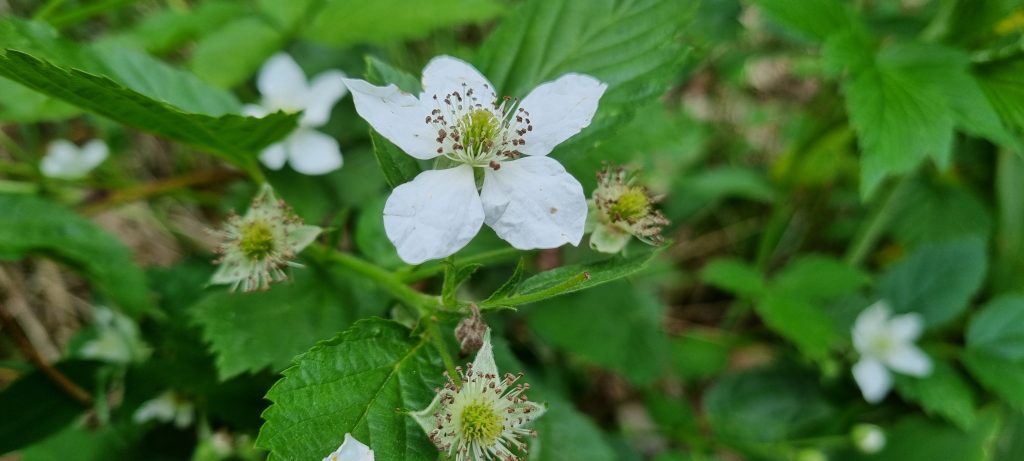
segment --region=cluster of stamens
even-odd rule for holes
[[[623,230],[650,244],[660,244],[663,240],[661,234],[663,227],[669,224],[667,218],[658,210],[653,207],[656,200],[644,186],[635,184],[637,179],[623,168],[607,166],[597,173],[598,186],[593,193],[594,202],[602,220]]]
[[[527,444],[522,440],[522,436],[536,436],[536,431],[522,427],[534,418],[541,408],[529,402],[524,394],[530,387],[525,383],[515,384],[524,375],[507,373],[501,379],[497,375],[474,370],[469,363],[466,368],[456,367],[456,371],[461,379],[457,385],[446,372],[447,381],[443,389],[438,389],[441,407],[434,415],[435,428],[428,433],[429,439],[441,450],[458,461],[520,461],[527,450]]]
[[[464,83],[461,91],[454,91],[443,96],[433,95],[436,106],[425,119],[425,123],[433,126],[437,131],[437,153],[453,161],[476,167],[489,167],[498,171],[501,161],[516,158],[523,154],[518,149],[526,144],[525,135],[533,130],[529,112],[518,106],[518,100],[507,96],[499,102],[493,91],[482,97]]]
[[[248,214],[244,218],[231,212],[223,229],[214,232],[222,242],[216,250],[217,258],[213,263],[224,265],[228,275],[235,279],[230,289],[235,292],[240,286],[243,291],[264,290],[269,289],[270,284],[288,279],[284,269],[289,266],[300,267],[300,265],[292,261],[295,257],[295,249],[288,244],[287,234],[290,228],[303,225],[301,219],[294,215],[284,200],[275,200],[265,192],[255,198]]]

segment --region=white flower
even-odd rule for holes
[[[455,384],[450,378],[428,407],[412,415],[438,448],[456,461],[483,461],[487,460],[520,461],[519,454],[526,454],[527,444],[522,440],[522,436],[535,435],[535,431],[523,427],[545,413],[545,407],[529,401],[523,393],[530,388],[528,384],[514,384],[522,375],[506,374],[501,378],[494,362],[489,329],[484,336],[483,343],[473,363],[464,370],[457,366],[461,384]]]
[[[554,248],[567,243],[577,245],[582,237],[588,207],[580,184],[558,162],[546,156],[554,147],[589,125],[607,85],[589,76],[570,73],[538,86],[520,102],[507,97],[499,101],[490,82],[469,64],[446,55],[432,59],[422,73],[423,92],[417,97],[399,90],[394,84],[382,88],[354,78],[344,80],[353,94],[356,110],[375,130],[413,157],[424,160],[439,158],[443,165],[453,167],[423,172],[411,181],[394,189],[384,208],[385,231],[404,261],[414,264],[451,255],[467,244],[485,223],[512,246],[519,249]],[[477,182],[482,176],[482,186],[478,192]]]
[[[318,75],[308,82],[302,70],[290,56],[284,53],[277,53],[263,65],[257,80],[257,85],[262,97],[261,105],[248,105],[243,109],[246,115],[261,117],[273,112],[282,111],[290,113],[302,111],[298,128],[282,141],[271,145],[264,149],[260,156],[261,162],[270,169],[278,170],[287,162],[298,172],[309,175],[324,174],[342,167],[342,157],[339,145],[335,139],[313,129],[324,125],[329,119],[331,110],[335,103],[348,92],[342,80],[346,75],[339,71],[328,71]]]
[[[45,176],[64,179],[75,179],[82,178],[106,159],[109,153],[107,145],[101,139],[94,139],[79,147],[66,140],[56,140],[47,145],[47,154],[42,160],[40,166],[42,172]]]
[[[367,446],[357,440],[349,434],[345,434],[344,441],[340,447],[334,452],[325,457],[322,461],[374,461],[374,452]]]
[[[864,310],[856,320],[852,333],[854,345],[862,358],[853,366],[853,375],[866,400],[871,403],[876,403],[882,400],[892,387],[892,379],[889,370],[912,376],[921,377],[929,375],[932,368],[931,359],[913,344],[923,331],[923,321],[919,314],[914,313],[892,316],[889,306],[883,301],[879,301]]]
[[[662,213],[653,207],[654,199],[644,186],[637,184],[637,177],[621,167],[607,166],[597,174],[598,184],[592,195],[592,201],[595,213],[591,214],[591,222],[587,224],[591,231],[590,243],[592,249],[605,253],[619,253],[633,236],[648,244],[655,245],[662,243],[661,229],[669,223]]]
[[[143,359],[150,353],[148,346],[141,340],[138,329],[134,322],[129,318],[120,313],[104,307],[96,307],[94,311],[94,327],[97,333],[97,337],[84,343],[77,353],[83,358],[93,359],[116,364],[124,364]]]
[[[271,282],[287,279],[283,269],[287,266],[298,267],[292,260],[303,249],[314,241],[321,231],[320,227],[304,225],[283,201],[277,199],[269,185],[264,185],[253,201],[245,216],[231,215],[223,230],[216,232],[223,242],[217,251],[220,256],[216,262],[221,265],[211,278],[210,284],[230,284],[234,290],[241,286],[244,291],[269,288]]]
[[[172,422],[179,428],[184,428],[190,425],[194,418],[194,407],[192,403],[175,392],[168,390],[156,397],[143,403],[133,414],[133,421],[137,424],[143,424],[149,421]]]

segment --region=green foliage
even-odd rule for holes
[[[286,37],[264,19],[253,16],[235,20],[222,25],[214,32],[204,37],[196,45],[192,52],[190,66],[197,76],[215,85],[223,87],[232,87],[244,81],[261,66],[263,62],[282,46]]]
[[[88,220],[67,209],[46,200],[28,196],[0,194],[0,209],[4,210],[4,223],[0,228],[0,258],[7,260],[17,260],[30,255],[44,255],[65,263],[82,272],[93,284],[94,288],[111,302],[131,315],[138,316],[150,309],[150,302],[143,272],[135,265],[131,252],[118,240]]]
[[[918,378],[896,374],[896,388],[902,396],[910,400],[920,403],[929,414],[937,415],[945,418],[965,431],[974,426],[976,420],[975,405],[975,400],[972,389],[961,373],[950,365],[942,361],[933,363],[933,371],[928,377]]]
[[[754,0],[755,4],[776,21],[808,38],[819,41],[823,41],[837,33],[849,30],[853,27],[855,19],[849,6],[841,0],[808,0],[800,2],[795,2],[784,0]]]
[[[0,404],[4,409],[4,417],[0,422],[0,454],[6,454],[16,449],[27,446],[69,425],[87,409],[84,405],[66,394],[43,371],[35,371],[22,377],[0,392]],[[88,388],[94,378],[97,367],[96,363],[75,361],[58,364],[56,368],[75,383]]]
[[[373,42],[384,43],[405,39],[421,37],[435,29],[491,19],[503,11],[501,4],[493,0],[436,0],[428,4],[410,3],[400,0],[383,0],[371,2],[352,0],[326,0],[314,14],[310,26],[302,31],[304,37],[322,43],[336,46],[357,43]]]
[[[370,137],[373,143],[373,151],[381,171],[388,185],[393,188],[410,181],[422,170],[415,159],[401,151],[398,147],[371,129]]]
[[[381,320],[363,320],[333,339],[321,343],[297,358],[294,365],[283,372],[284,377],[268,392],[267,399],[274,403],[264,413],[265,422],[256,444],[270,451],[270,459],[317,459],[336,449],[346,433],[372,445],[375,455],[384,459],[435,460],[438,452],[417,424],[404,413],[427,407],[433,397],[433,389],[441,384],[441,362],[422,339],[412,337],[407,329],[395,323]],[[308,405],[314,401],[321,404]]]
[[[922,246],[906,258],[887,269],[878,279],[877,298],[887,300],[896,312],[919,312],[929,328],[944,326],[962,314],[967,308],[970,300],[981,286],[987,269],[987,258],[983,242],[979,239],[972,238]]]
[[[999,425],[997,415],[990,411],[979,417],[977,422],[968,432],[957,428],[917,417],[910,417],[899,423],[886,435],[887,441],[885,448],[879,453],[867,459],[886,461],[923,461],[939,459],[970,461],[982,461],[987,459],[988,445]]]
[[[268,291],[251,293],[214,292],[203,298],[190,308],[193,317],[203,330],[203,336],[215,354],[218,373],[222,380],[246,372],[253,372],[268,368],[277,371],[285,368],[295,356],[308,349],[321,338],[329,337],[344,329],[367,312],[366,306],[377,299],[371,285],[312,264],[307,267],[293,269],[294,280]],[[277,334],[283,330],[290,334]]]
[[[1024,409],[1024,397],[1019,391],[1024,384],[1024,321],[1024,298],[1014,295],[997,298],[989,303],[978,313],[972,319],[966,333],[967,348],[963,358],[968,368],[981,383],[1018,409]]]

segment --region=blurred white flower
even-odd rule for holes
[[[413,180],[394,189],[386,203],[384,213],[385,231],[403,260],[413,264],[449,256],[468,244],[485,222],[502,238],[518,249],[553,248],[569,243],[577,245],[582,237],[588,208],[581,184],[555,160],[546,156],[553,148],[589,125],[607,85],[590,76],[570,73],[538,86],[521,101],[509,98],[498,100],[492,84],[472,66],[453,57],[443,56],[432,59],[422,73],[422,91],[418,97],[401,91],[395,84],[380,88],[361,80],[346,79],[358,113],[382,135],[414,158],[426,160],[440,157],[445,168],[422,172]],[[479,193],[477,181],[483,179]]]
[[[857,424],[851,432],[851,437],[857,449],[863,453],[868,454],[873,454],[882,450],[885,446],[887,441],[885,433],[879,426],[871,424]]]
[[[912,376],[921,377],[929,375],[932,369],[931,359],[914,344],[923,331],[923,321],[919,314],[913,313],[893,316],[889,307],[884,301],[879,301],[864,310],[857,319],[852,331],[854,345],[861,357],[852,370],[854,377],[866,400],[871,403],[876,403],[882,400],[892,387],[892,377],[889,370]]]
[[[45,176],[64,179],[75,179],[82,178],[106,159],[109,153],[108,146],[101,139],[94,139],[79,147],[67,140],[56,140],[47,145],[47,152],[40,165],[41,171]]]
[[[517,453],[525,454],[528,445],[521,438],[534,435],[536,431],[523,427],[544,414],[546,410],[545,406],[529,401],[524,392],[530,388],[528,384],[515,384],[523,374],[515,375],[507,372],[503,377],[497,369],[494,359],[489,329],[473,362],[464,369],[457,367],[460,381],[457,385],[450,377],[429,406],[412,415],[438,449],[456,461],[519,461],[523,459]]]
[[[374,452],[367,446],[357,440],[349,434],[345,434],[344,441],[340,447],[322,460],[325,461],[374,461]]]
[[[141,340],[137,326],[131,319],[120,313],[105,307],[97,306],[94,310],[94,322],[93,326],[97,334],[95,338],[84,343],[78,351],[78,355],[83,358],[103,361],[115,364],[125,364],[144,359],[150,352],[149,347]]]
[[[133,414],[133,421],[137,424],[143,424],[150,421],[157,421],[165,423],[173,422],[176,427],[181,428],[187,427],[194,421],[194,407],[192,403],[174,391],[168,390],[156,397],[143,403]]]
[[[277,199],[271,187],[265,184],[253,200],[248,211],[242,217],[232,214],[222,230],[216,233],[222,240],[217,250],[219,257],[216,263],[221,265],[211,278],[210,283],[231,285],[233,291],[240,286],[244,292],[269,288],[270,283],[287,279],[284,268],[288,266],[299,267],[292,261],[299,252],[314,241],[322,230],[316,226],[304,225],[301,219],[295,215],[284,201]]]
[[[335,139],[314,129],[327,123],[334,104],[348,92],[342,80],[346,74],[335,70],[323,72],[307,82],[304,72],[290,56],[284,53],[278,53],[271,57],[262,67],[257,80],[257,85],[262,97],[261,105],[246,105],[243,111],[246,115],[261,117],[273,112],[280,111],[291,113],[302,112],[298,128],[283,140],[264,149],[260,156],[261,162],[270,169],[279,170],[287,161],[295,171],[309,175],[324,174],[342,167],[342,156],[339,145]]]

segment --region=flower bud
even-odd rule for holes
[[[851,430],[851,439],[858,450],[866,454],[873,454],[882,450],[886,444],[886,436],[883,430],[879,426],[871,424],[858,424]]]

